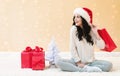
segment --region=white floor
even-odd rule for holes
[[[104,52],[96,52],[95,55],[97,59],[107,60],[112,62],[113,64],[113,70],[112,68],[111,72],[109,72],[95,73],[96,72],[92,73],[82,72],[83,73],[79,72],[64,72],[62,71],[58,68],[46,68],[46,69],[42,71],[38,70],[40,71],[34,71],[30,69],[21,69],[21,52],[0,52],[0,76],[84,76],[82,75],[87,76],[120,76],[120,52],[110,52],[112,53]],[[66,52],[62,53],[64,52],[60,53],[60,55],[64,58],[70,58],[70,57],[69,53]],[[48,66],[48,64],[46,61],[46,66]]]

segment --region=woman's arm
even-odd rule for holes
[[[73,25],[70,31],[70,49],[72,57],[75,62],[79,62],[81,59],[79,57],[77,50],[76,43],[75,42],[76,38],[76,34],[77,28],[74,26]]]
[[[98,48],[99,46],[100,49],[104,49],[105,45],[104,41],[102,39],[98,33],[98,31],[96,30],[98,30],[96,26],[93,25],[92,27],[92,31],[94,35],[93,34],[94,41]]]

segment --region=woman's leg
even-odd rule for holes
[[[77,67],[73,60],[68,60],[62,59],[58,59],[54,61],[56,62],[55,63],[61,70],[66,71],[72,72],[76,72],[80,71],[81,68]]]
[[[112,67],[112,63],[108,61],[102,60],[97,60],[93,61],[93,62],[89,64],[89,66],[93,66],[98,67],[103,71],[105,72],[109,72],[110,71]]]

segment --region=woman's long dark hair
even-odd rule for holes
[[[82,27],[83,25],[82,29],[80,26],[76,26],[77,28],[77,34],[76,34],[78,37],[79,41],[83,39],[83,36],[87,41],[87,42],[91,44],[92,46],[94,43],[90,34],[91,28],[87,21],[82,17],[80,16],[82,20]],[[75,17],[73,17],[73,26],[75,26],[75,20],[74,22]]]

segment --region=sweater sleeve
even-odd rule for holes
[[[96,38],[96,43],[97,47],[101,48],[99,49],[104,49],[105,45],[104,41],[102,39],[98,40]]]
[[[102,38],[99,39],[99,41],[93,33],[91,33],[93,38],[94,42],[98,48],[103,49],[104,49],[105,45],[105,44]]]
[[[72,26],[71,30],[70,31],[70,49],[73,60],[76,62],[80,61],[79,55],[78,54],[76,45],[75,41],[77,37],[76,36],[76,32],[77,30],[75,26]]]

